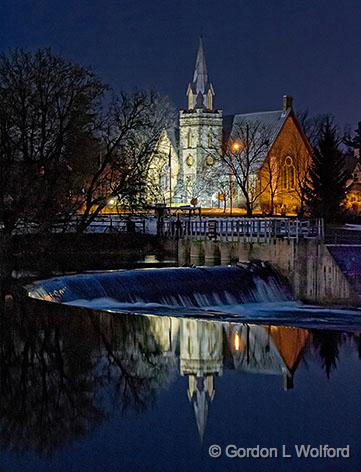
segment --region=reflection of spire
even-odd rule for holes
[[[214,377],[210,375],[198,378],[191,374],[188,378],[189,387],[188,390],[188,399],[192,402],[196,420],[197,426],[201,441],[202,443],[207,422],[209,403],[213,400],[215,392],[214,389]]]
[[[204,435],[205,429],[207,422],[209,403],[213,400],[215,392],[214,387],[214,376],[222,374],[223,352],[223,327],[221,323],[212,323],[205,321],[187,319],[182,319],[180,330],[180,370],[182,375],[188,376],[188,398],[192,402],[198,431],[202,442]]]

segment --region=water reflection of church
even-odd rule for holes
[[[339,348],[346,342],[352,342],[360,358],[361,346],[359,331],[348,335],[337,331],[311,330],[287,327],[253,325],[187,318],[130,314],[112,315],[102,312],[90,312],[68,307],[64,317],[64,307],[53,304],[50,309],[47,305],[29,307],[28,312],[21,306],[4,314],[1,321],[6,328],[1,331],[0,342],[1,359],[0,368],[0,446],[21,451],[31,450],[45,456],[85,436],[98,427],[117,411],[142,413],[154,406],[162,391],[166,390],[180,373],[184,381],[180,382],[181,394],[188,397],[200,437],[203,438],[215,402],[219,403],[221,396],[215,391],[220,387],[231,388],[232,378],[221,380],[216,378],[228,370],[236,376],[243,373],[245,389],[249,384],[247,377],[254,374],[273,375],[286,390],[292,388],[294,374],[303,356],[307,355],[319,362],[327,377],[338,365]],[[225,413],[230,405],[220,405]]]
[[[282,377],[283,389],[288,390],[293,388],[293,377],[310,336],[309,330],[291,327],[265,326],[234,323],[224,323],[190,319],[163,318],[153,317],[151,323],[151,332],[159,343],[164,355],[176,355],[179,339],[179,366],[181,375],[188,378],[188,385],[187,394],[194,411],[197,427],[201,440],[203,440],[210,406],[215,396],[216,377],[222,375],[224,368],[250,374],[276,375]]]

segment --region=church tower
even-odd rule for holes
[[[207,185],[202,186],[202,179],[220,158],[221,152],[222,130],[222,110],[214,109],[214,89],[212,84],[209,80],[202,39],[200,38],[193,79],[188,86],[187,92],[188,104],[187,110],[180,110],[179,127],[180,134],[179,147],[181,190],[183,202],[189,204],[192,199],[197,199],[197,205],[211,206],[211,191]]]

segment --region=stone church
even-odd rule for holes
[[[302,210],[303,198],[303,180],[310,162],[310,147],[295,116],[292,105],[292,97],[284,95],[281,110],[223,116],[223,110],[214,107],[215,89],[209,78],[202,39],[200,39],[193,78],[187,89],[187,109],[179,111],[179,125],[173,129],[165,130],[160,138],[151,168],[150,179],[151,197],[152,203],[164,203],[175,206],[192,204],[207,208],[229,208],[229,206],[244,208],[251,204],[253,212],[266,213],[296,213]],[[245,168],[248,173],[244,179]]]

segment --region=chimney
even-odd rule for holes
[[[283,106],[282,108],[284,114],[289,108],[292,108],[293,101],[293,97],[288,95],[284,95],[283,98]]]

